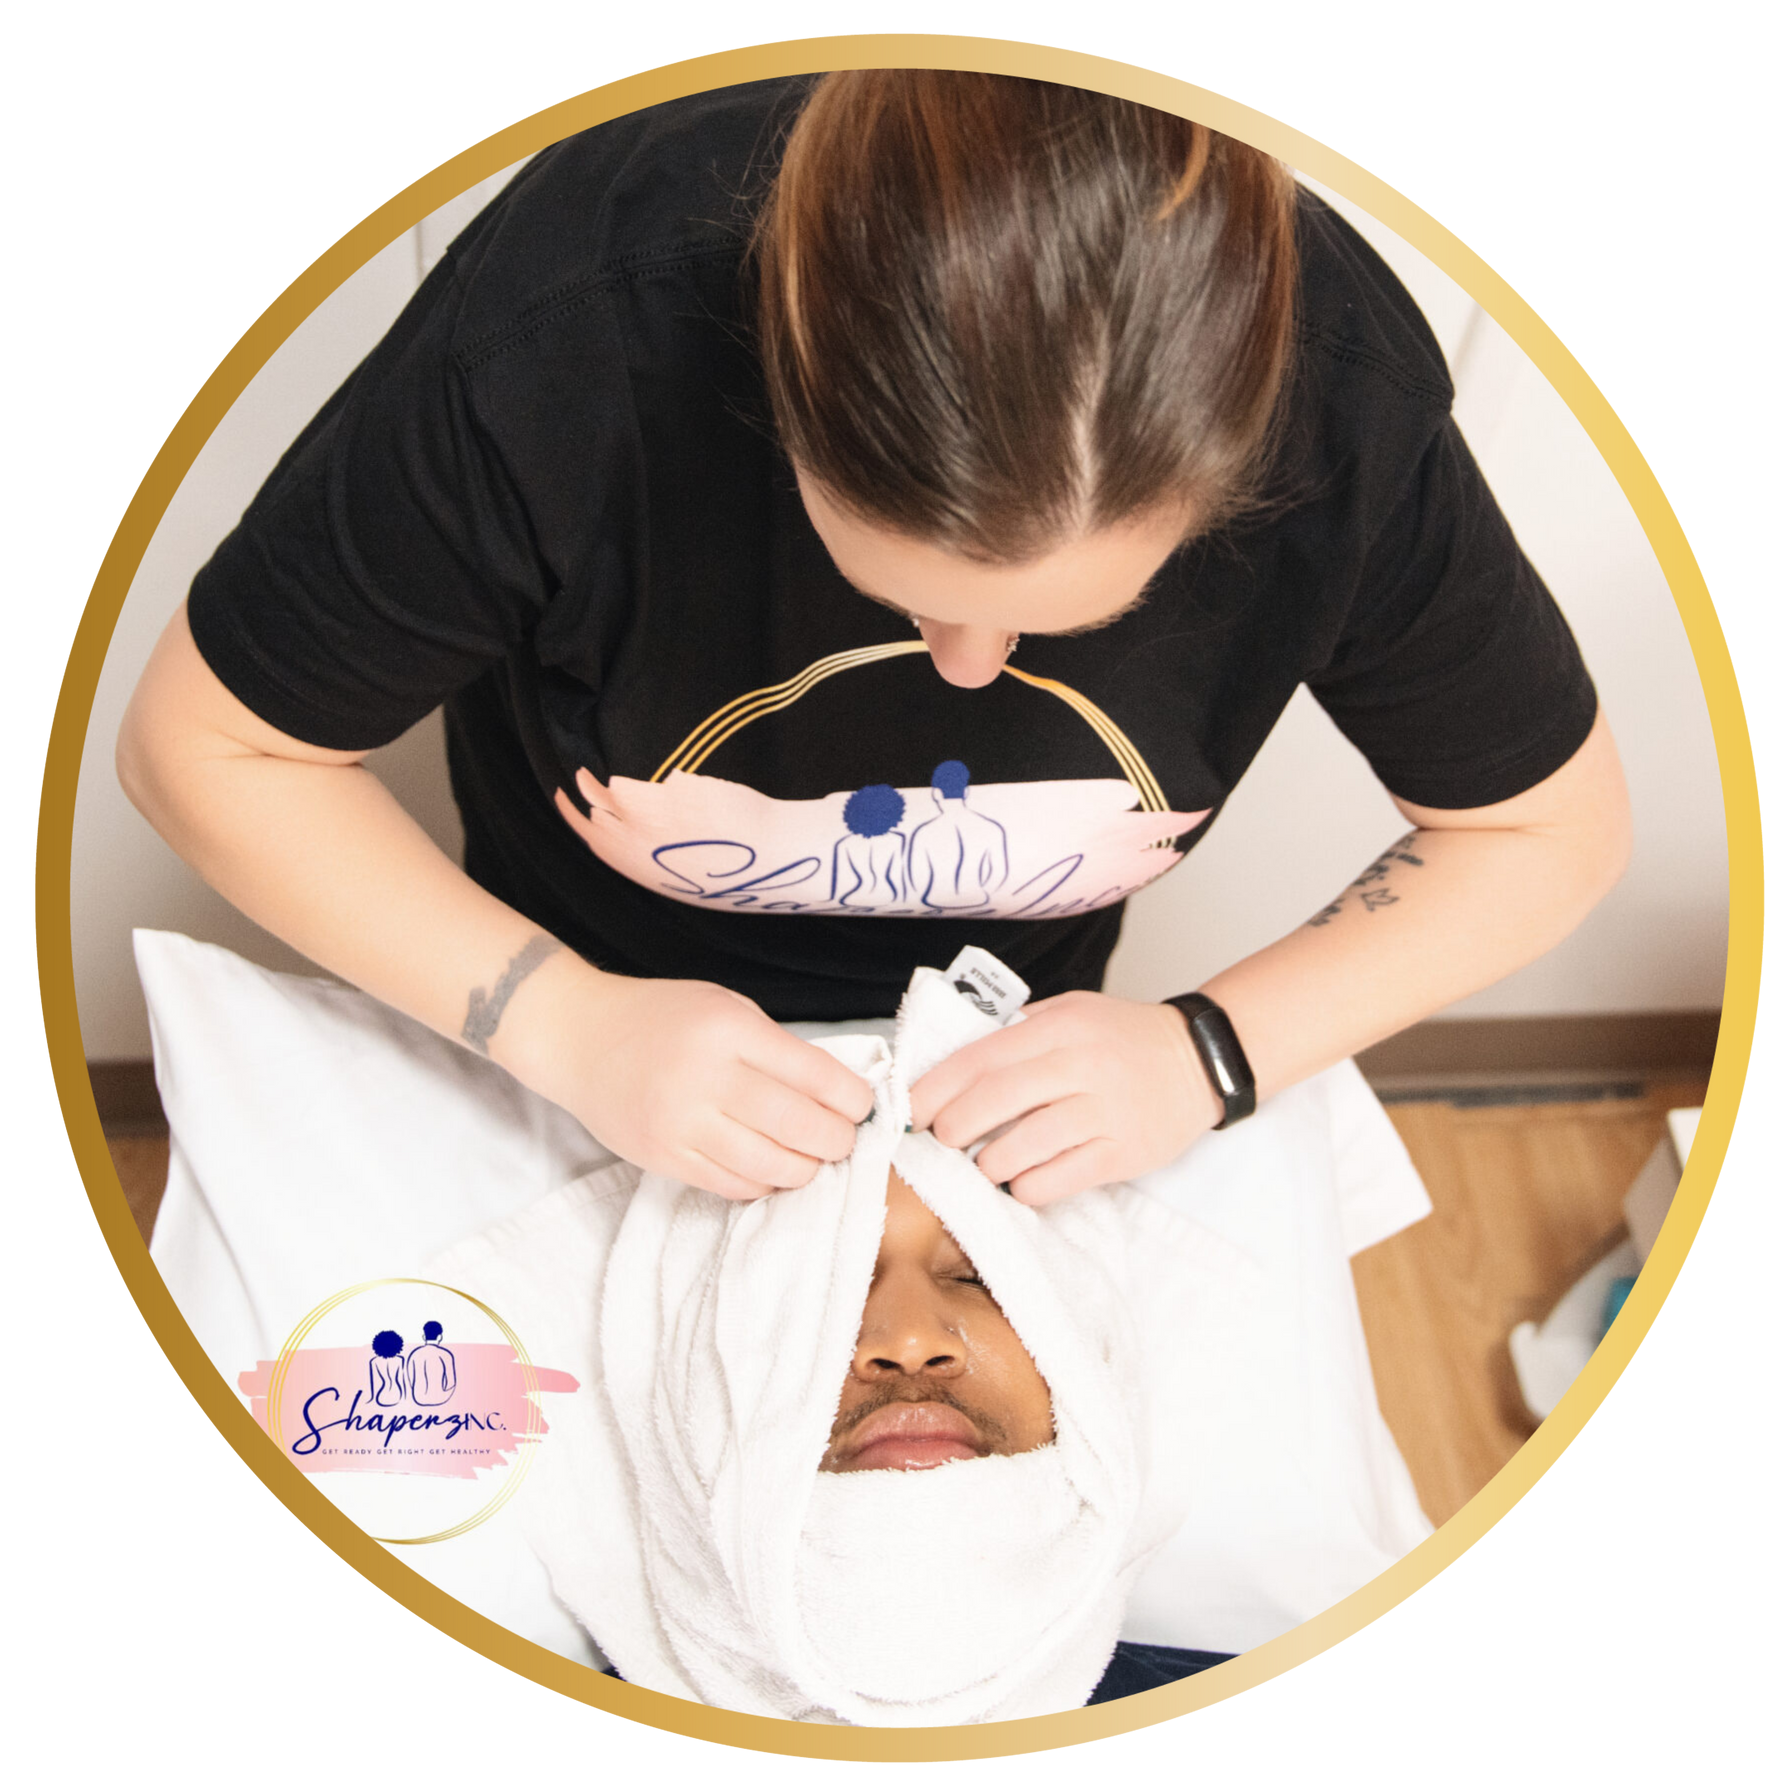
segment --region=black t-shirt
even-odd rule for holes
[[[1299,200],[1300,315],[1294,388],[1264,511],[1177,551],[1137,610],[1082,637],[1027,636],[993,685],[964,691],[942,681],[909,624],[844,582],[811,527],[768,423],[741,268],[750,217],[804,83],[770,81],[675,101],[573,136],[534,159],[458,239],[385,338],[298,439],[192,587],[190,625],[205,660],[246,706],[293,738],[344,750],[382,745],[442,703],[472,877],[602,966],[634,974],[704,978],[744,991],[778,1019],[833,1018],[892,1012],[915,963],[943,966],[966,941],[988,946],[1044,994],[1099,986],[1126,895],[1174,864],[1203,833],[1303,681],[1395,794],[1428,806],[1470,808],[1519,794],[1565,763],[1589,733],[1596,700],[1567,626],[1510,533],[1452,421],[1446,364],[1412,300],[1357,234],[1312,196]]]

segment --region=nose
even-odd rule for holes
[[[922,619],[918,621],[919,631],[929,650],[936,670],[947,683],[966,689],[974,689],[988,685],[999,675],[1006,661],[1012,633],[990,627],[946,624]]]
[[[928,1376],[947,1379],[959,1378],[967,1368],[967,1345],[945,1311],[942,1296],[931,1282],[887,1276],[877,1279],[868,1298],[852,1365],[852,1376],[863,1383],[880,1383],[899,1375],[911,1377]]]

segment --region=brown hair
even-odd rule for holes
[[[1190,530],[1208,528],[1247,503],[1267,447],[1289,352],[1296,284],[1292,179],[1269,156],[1177,116],[1080,89],[995,75],[875,69],[825,76],[796,120],[755,232],[759,334],[773,416],[786,451],[836,502],[866,521],[986,561],[1025,561],[1069,538],[1170,503],[1185,506]]]

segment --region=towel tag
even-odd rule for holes
[[[1007,1021],[1023,1006],[1030,994],[1028,986],[1021,978],[988,952],[976,946],[967,946],[960,951],[944,973],[954,989],[985,1013],[1003,1022]]]

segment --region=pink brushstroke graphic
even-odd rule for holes
[[[723,778],[674,771],[660,784],[616,776],[606,785],[585,769],[576,775],[588,816],[562,790],[555,794],[560,814],[602,861],[646,888],[668,896],[740,912],[1048,919],[1105,906],[1126,897],[1179,862],[1180,852],[1164,844],[1190,831],[1210,812],[1140,812],[1138,791],[1123,778],[978,784],[958,762],[944,762],[929,787],[870,786],[810,800],[780,800]]]
[[[450,1350],[454,1369],[450,1386],[440,1374],[425,1384],[386,1383],[365,1347],[302,1349],[291,1358],[282,1384],[279,1429],[268,1429],[268,1395],[275,1363],[264,1361],[240,1375],[238,1387],[249,1399],[257,1424],[272,1433],[289,1458],[304,1472],[362,1472],[476,1479],[479,1473],[506,1466],[525,1443],[537,1442],[548,1426],[531,1402],[521,1361],[506,1343],[455,1343]],[[536,1393],[576,1391],[579,1383],[568,1373],[536,1366],[533,1375]]]

